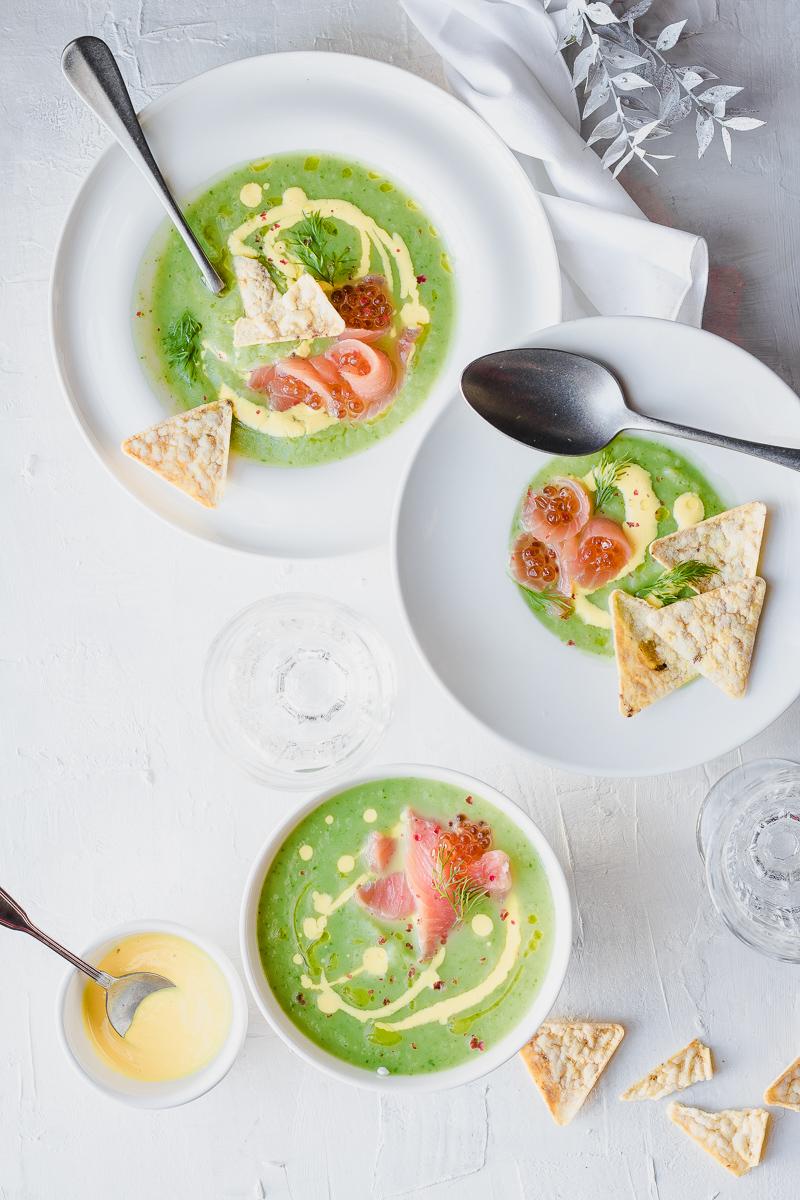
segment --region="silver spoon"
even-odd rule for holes
[[[89,977],[106,991],[106,1010],[110,1024],[121,1037],[125,1037],[139,1006],[145,998],[154,992],[176,986],[163,976],[147,972],[137,972],[115,977],[90,965],[73,954],[36,927],[21,907],[10,895],[0,888],[0,924],[13,930],[27,933],[60,955]]]
[[[224,282],[204,253],[178,207],[153,156],[135,112],[127,89],[111,50],[105,42],[95,36],[82,36],[68,44],[62,53],[61,64],[63,73],[76,92],[108,129],[151,184],[202,274],[206,284],[213,293],[218,294],[225,288]]]
[[[747,453],[800,471],[800,449],[757,443],[646,416],[629,408],[618,380],[605,366],[583,355],[547,348],[522,348],[496,352],[472,361],[464,370],[461,382],[463,395],[473,409],[490,424],[508,436],[544,452],[561,455],[585,455],[599,451],[624,429],[673,435]]]

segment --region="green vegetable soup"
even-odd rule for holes
[[[360,451],[397,429],[428,395],[447,354],[454,313],[454,278],[444,242],[424,212],[392,179],[361,164],[322,154],[287,154],[243,165],[218,181],[187,206],[187,219],[227,287],[220,297],[211,294],[175,230],[161,231],[145,257],[135,297],[134,336],[143,366],[153,386],[176,408],[189,408],[217,398],[229,399],[234,409],[232,449],[271,465],[304,466],[336,460]],[[291,318],[299,308],[313,336],[284,336],[284,325],[278,336],[259,333],[261,313],[245,330],[246,293],[241,274],[242,262],[262,275],[253,303],[288,305],[300,276],[306,289],[303,299],[292,303]],[[373,321],[356,349],[362,357],[346,376],[331,374],[330,355],[340,334],[313,335],[338,315],[348,331],[359,312],[370,313]],[[362,399],[361,375],[376,361],[388,378],[378,403]],[[280,363],[298,371],[279,392],[256,371]],[[345,412],[335,408],[340,394],[350,398]]]
[[[268,870],[259,902],[257,935],[262,964],[269,986],[284,1011],[304,1035],[334,1056],[368,1070],[400,1074],[431,1072],[461,1064],[496,1044],[528,1010],[549,966],[554,936],[553,903],[544,870],[528,839],[509,818],[477,795],[468,797],[456,786],[422,779],[390,779],[354,787],[317,807],[289,834]],[[382,887],[416,885],[411,860],[418,828],[429,834],[441,853],[448,830],[491,830],[492,864],[503,859],[502,891],[469,890],[468,902],[463,888],[452,888],[450,926],[422,955],[427,917],[424,902],[418,898],[414,910],[394,919],[379,914],[360,899]],[[369,856],[371,835],[391,849],[390,861],[378,867]],[[488,889],[498,888],[491,873],[482,877]]]
[[[616,587],[643,596],[663,572],[661,567],[650,557],[649,542],[676,530],[675,502],[689,497],[699,518],[715,516],[727,507],[699,470],[680,454],[664,445],[625,435],[616,438],[606,452],[589,456],[555,458],[538,472],[521,498],[512,523],[511,548],[524,530],[523,515],[529,491],[538,492],[553,479],[569,477],[578,482],[596,484],[595,472],[605,467],[609,485],[604,491],[601,508],[593,513],[617,523],[621,534],[632,543],[633,555],[621,574],[597,589],[574,592],[567,605],[543,602],[541,593],[517,584],[521,597],[542,625],[564,642],[601,655],[613,655],[613,641],[608,614],[608,597]],[[633,473],[626,482],[624,471],[625,463]],[[593,507],[598,491],[588,490]]]

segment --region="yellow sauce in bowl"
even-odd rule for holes
[[[228,983],[220,969],[205,951],[183,938],[172,934],[155,932],[136,934],[123,938],[111,948],[98,965],[100,969],[117,976],[136,971],[150,971],[170,979],[176,986],[152,994],[143,1001],[125,1038],[120,1037],[111,1026],[106,1015],[104,990],[91,982],[86,985],[83,996],[83,1017],[89,1039],[100,1058],[109,1066],[123,1075],[145,1082],[161,1082],[185,1077],[205,1067],[221,1050],[229,1033],[232,1017],[232,998]]]

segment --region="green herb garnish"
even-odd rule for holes
[[[267,258],[265,262],[266,269],[272,282],[280,294],[285,294],[288,285],[286,277],[271,258]]]
[[[316,211],[308,214],[298,223],[282,235],[282,241],[304,267],[318,279],[333,285],[351,276],[356,266],[356,258],[348,248],[337,252],[331,244],[331,239],[339,233],[336,224]]]
[[[448,846],[440,842],[436,849],[431,883],[435,892],[449,903],[458,922],[465,923],[476,904],[486,895],[486,887],[473,880]]]
[[[531,606],[541,613],[552,614],[555,610],[555,614],[565,619],[571,614],[573,607],[573,602],[571,598],[550,590],[541,591],[525,588],[526,594]]]
[[[611,498],[614,491],[618,489],[618,481],[632,463],[632,459],[628,456],[618,459],[613,459],[607,452],[603,452],[599,463],[593,470],[595,486],[594,502],[595,510],[602,508]]]
[[[640,598],[652,598],[665,605],[686,597],[687,593],[695,583],[717,572],[719,568],[694,560],[687,560],[664,573],[651,583],[643,585],[635,594]]]
[[[200,339],[202,324],[187,310],[170,325],[169,329],[161,340],[168,363],[178,369],[190,382],[195,380],[199,369],[202,350]]]

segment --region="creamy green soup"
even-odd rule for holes
[[[264,881],[258,912],[258,940],[264,972],[278,1003],[302,1033],[331,1054],[363,1069],[399,1075],[429,1072],[461,1064],[497,1043],[525,1014],[546,973],[552,950],[554,918],[550,888],[534,849],[512,821],[477,794],[469,797],[456,786],[420,779],[391,779],[355,787],[322,804],[301,822],[281,846]],[[397,921],[376,916],[357,899],[357,889],[402,869],[409,830],[408,809],[448,830],[461,819],[489,823],[493,848],[507,853],[511,888],[500,896],[475,892],[437,951],[425,961],[421,960],[418,912]],[[371,870],[365,850],[370,833],[386,833],[397,840],[393,859],[383,872]]]
[[[145,257],[135,298],[134,336],[146,374],[172,407],[190,408],[221,396],[234,403],[233,450],[272,465],[303,466],[339,459],[364,449],[397,428],[427,396],[445,358],[453,319],[454,289],[451,265],[441,236],[417,203],[390,178],[361,164],[324,154],[278,155],[241,166],[211,186],[187,207],[187,217],[203,248],[227,284],[224,294],[215,298],[205,286],[189,254],[174,230],[161,231]],[[294,356],[310,361],[331,349],[334,337],[298,338],[267,344],[235,345],[235,326],[245,310],[234,259],[244,254],[268,268],[278,291],[285,292],[300,273],[310,274],[333,303],[335,288],[373,278],[380,280],[393,309],[390,325],[372,345],[392,361],[396,384],[387,407],[372,419],[333,419],[300,405],[286,412],[272,412],[269,397],[250,387],[254,370]],[[309,243],[305,235],[316,232],[322,240],[323,262],[319,262],[318,242]]]
[[[651,557],[648,549],[650,542],[672,532],[682,523],[693,523],[724,511],[727,506],[697,468],[676,451],[663,445],[623,434],[613,441],[606,453],[611,462],[629,460],[632,470],[621,476],[603,503],[601,514],[619,523],[634,550],[633,557],[624,574],[586,595],[577,594],[572,610],[561,611],[541,604],[536,594],[517,584],[520,595],[538,620],[566,644],[603,655],[613,655],[613,641],[608,613],[608,596],[617,587],[635,595],[658,578],[664,570]],[[592,475],[603,459],[602,453],[583,457],[559,457],[550,461],[534,476],[529,486],[536,491],[553,478],[567,476],[593,483]],[[522,513],[528,491],[527,487],[514,516],[511,533],[511,545],[523,529]]]

